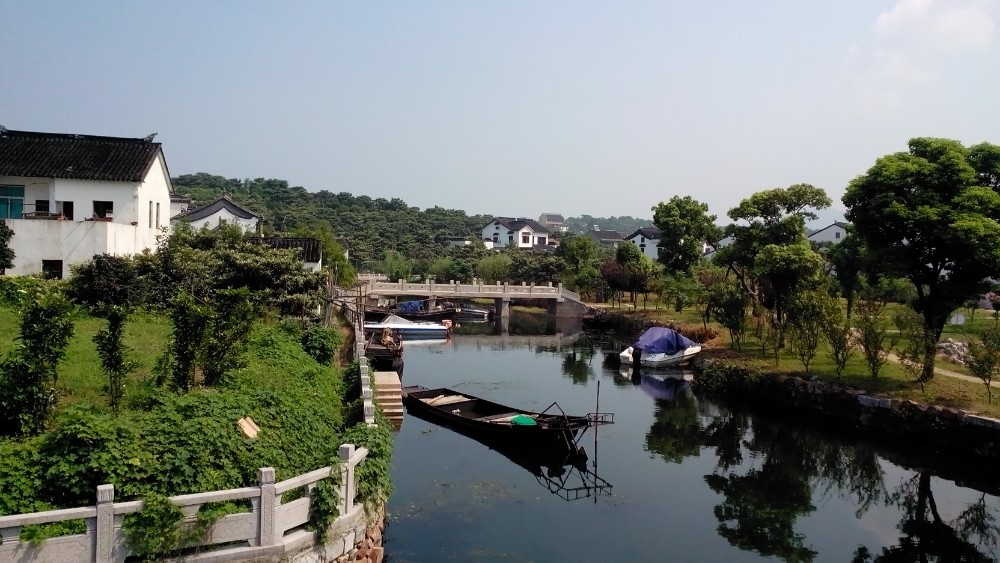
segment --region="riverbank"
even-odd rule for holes
[[[980,381],[967,378],[953,377],[944,372],[922,386],[912,378],[900,364],[887,361],[876,378],[871,377],[860,353],[856,350],[838,379],[833,365],[824,346],[820,348],[807,373],[801,361],[788,349],[780,351],[777,357],[768,349],[765,354],[760,344],[749,334],[740,349],[734,349],[729,332],[715,323],[707,323],[716,331],[716,337],[706,341],[697,339],[705,345],[704,357],[708,359],[723,359],[739,362],[757,370],[787,377],[796,377],[865,390],[867,394],[900,401],[911,401],[929,406],[963,410],[972,414],[1000,418],[1000,405],[996,399],[988,403],[985,385]],[[671,324],[690,327],[702,327],[702,321],[697,311],[689,309],[680,313],[664,310],[605,310],[599,323],[588,322],[587,328],[616,332],[627,338],[636,336],[649,326]]]

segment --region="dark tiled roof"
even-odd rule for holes
[[[238,204],[226,195],[223,195],[208,204],[180,213],[171,219],[181,219],[192,221],[203,219],[212,215],[223,209],[227,210],[234,215],[243,219],[248,219],[255,218],[259,220],[261,216]]]
[[[550,213],[543,213],[539,219],[541,222],[556,223],[564,223],[565,221],[564,217],[560,214]]]
[[[592,231],[586,232],[586,236],[598,241],[619,241],[623,240],[622,236],[617,231],[609,230]]]
[[[847,231],[849,224],[844,222],[834,221],[833,223],[824,227],[808,232],[807,237],[810,237],[821,232],[834,227],[839,227]]]
[[[487,226],[495,221],[506,227],[512,231],[517,231],[526,226],[530,227],[535,233],[551,233],[548,229],[534,220],[523,218],[495,217]]]
[[[252,243],[263,245],[278,249],[303,249],[303,261],[316,263],[320,261],[322,254],[321,242],[317,239],[308,237],[254,237],[247,240]]]
[[[0,129],[0,175],[113,181],[141,182],[161,149],[161,144],[152,142],[152,136],[142,139],[17,131]]]
[[[647,239],[651,239],[658,240],[662,238],[662,232],[660,229],[653,227],[645,227],[636,230],[631,234],[624,238],[627,239],[632,239],[637,236],[641,236]]]

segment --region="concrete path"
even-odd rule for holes
[[[935,367],[935,375],[942,375],[959,379],[982,385],[983,381],[977,377],[968,375],[958,372],[937,367]],[[902,363],[899,357],[893,354],[889,354],[888,359],[896,363]],[[993,380],[995,381],[991,381],[991,387],[1000,388],[1000,381]]]

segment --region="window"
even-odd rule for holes
[[[513,243],[514,239],[513,235],[509,235],[508,237],[508,241],[509,243]]]
[[[63,275],[63,260],[42,260],[42,274],[47,279],[62,279]]]
[[[523,233],[521,237],[521,243],[526,244],[530,243],[530,235],[526,233]]]
[[[50,211],[49,200],[35,200],[35,212],[42,212],[46,213]]]
[[[0,185],[0,219],[21,219],[23,214],[24,192],[24,185]]]
[[[107,201],[95,201],[93,203],[94,214],[95,218],[108,219],[113,218],[113,202]]]
[[[644,243],[645,242],[645,238],[642,236],[640,236],[640,243]]]
[[[538,237],[537,242],[538,245],[542,245],[543,246],[547,245],[547,238],[545,237]]]
[[[61,204],[61,213],[67,220],[73,220],[74,202],[70,201],[65,201],[63,202],[57,202],[57,209]]]
[[[841,234],[838,230],[836,233],[835,231],[835,237],[836,239],[840,239],[841,238]]]
[[[161,228],[160,227],[160,204],[158,201],[156,204],[156,217],[155,224],[157,229]]]
[[[153,203],[155,202],[150,201],[149,203],[148,218],[148,226],[149,228],[153,228]]]

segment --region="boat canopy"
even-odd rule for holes
[[[393,314],[388,314],[382,321],[376,324],[382,325],[395,324],[415,324],[414,322],[408,319],[403,318]]]
[[[668,355],[672,355],[696,345],[693,341],[685,337],[676,331],[666,327],[651,327],[644,332],[633,345],[634,349],[641,350],[643,354],[656,354],[660,353]]]

